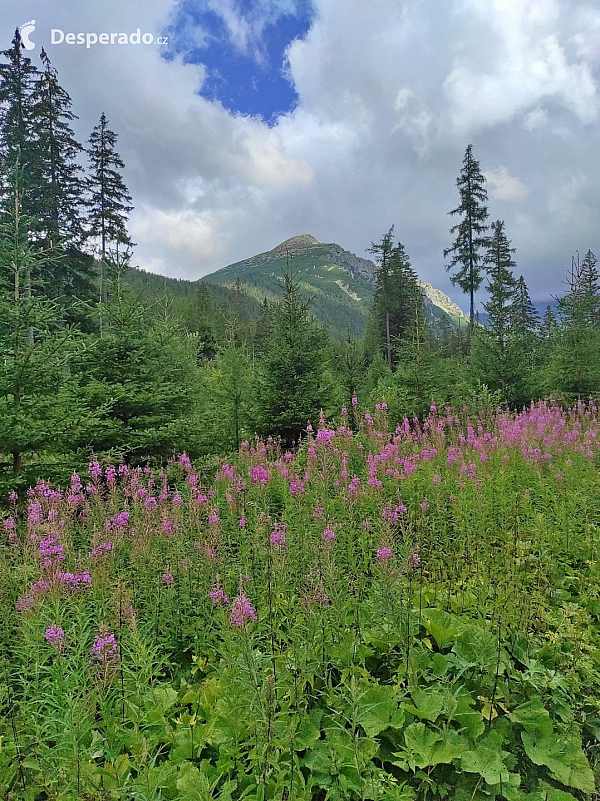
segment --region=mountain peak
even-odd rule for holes
[[[302,234],[290,238],[286,240],[273,249],[273,252],[288,251],[291,253],[305,250],[321,243],[316,238],[309,234]]]

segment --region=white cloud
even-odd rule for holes
[[[531,133],[537,129],[548,124],[549,116],[548,110],[540,107],[538,107],[526,113],[524,120],[524,124],[527,130]]]
[[[528,193],[528,189],[523,184],[518,177],[511,175],[505,165],[494,169],[484,172],[488,185],[489,196],[493,199],[515,203],[523,201]]]

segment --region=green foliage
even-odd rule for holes
[[[589,408],[567,413],[539,404],[525,415],[451,413],[440,431],[435,412],[426,426],[411,427],[404,438],[384,428],[385,414],[376,412],[379,427],[359,430],[350,438],[345,427],[324,438],[311,438],[313,477],[305,481],[303,496],[289,493],[290,484],[306,473],[305,449],[287,458],[274,443],[257,443],[221,465],[213,479],[184,460],[165,469],[89,476],[95,490],[79,497],[75,478],[68,491],[54,496],[42,485],[34,493],[28,522],[28,510],[16,511],[13,544],[0,550],[0,601],[7,612],[0,638],[0,792],[4,797],[343,800],[506,799],[506,801],[582,801],[596,794],[600,661],[598,660],[599,580],[594,523],[599,480],[594,459],[581,452],[578,440],[593,440],[599,424],[597,410]],[[90,569],[91,587],[66,591],[25,544],[53,536],[65,549],[59,570]],[[237,627],[229,621],[234,597],[242,586],[258,620]],[[108,628],[115,636],[115,654],[105,663],[89,659],[94,636]],[[402,479],[388,473],[394,455],[417,466]],[[50,625],[61,625],[66,641],[59,648],[46,638]],[[539,462],[527,456],[543,439],[552,459]],[[42,573],[52,589],[40,589],[31,605],[22,606]],[[352,498],[342,472],[347,466],[362,487]],[[129,512],[127,529],[120,533],[111,522],[118,510]],[[396,521],[381,514],[401,500],[408,506]],[[114,547],[103,555],[88,555],[109,536]],[[164,492],[155,508],[138,489]],[[35,501],[57,513],[35,521]],[[225,607],[209,598],[220,587],[230,599]],[[392,549],[392,559],[377,559],[377,550],[385,543]],[[336,540],[324,545],[323,528],[335,526]],[[285,547],[272,544],[272,531],[285,531]],[[380,487],[368,481],[375,458]],[[266,482],[254,480],[257,464],[265,469]],[[477,462],[475,477],[460,468]]]
[[[108,451],[117,452],[127,458],[137,460],[151,456],[169,456],[176,448],[193,450],[194,434],[193,410],[197,390],[196,381],[197,376],[193,345],[171,315],[168,297],[144,306],[124,283],[122,266],[114,265],[115,278],[108,302],[98,309],[103,316],[102,335],[96,337],[78,357],[74,370],[81,385],[86,404],[92,408],[105,408],[106,412],[88,441],[95,452]]]
[[[273,309],[273,326],[269,345],[258,369],[256,403],[258,432],[277,434],[288,443],[299,438],[309,421],[316,419],[325,402],[326,393],[323,384],[323,373],[326,359],[324,334],[308,316],[310,303],[301,300],[296,273],[284,272],[284,298]]]

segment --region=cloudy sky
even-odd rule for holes
[[[560,291],[574,249],[600,251],[600,5],[597,0],[157,0],[60,0],[0,0],[0,40],[7,48],[15,27],[35,19],[34,57],[44,45],[80,115],[75,130],[83,142],[103,110],[119,135],[119,148],[127,166],[126,179],[136,206],[130,225],[139,265],[160,274],[194,279],[304,232],[360,254],[392,224],[421,276],[466,305],[444,271],[442,249],[450,243],[448,210],[457,204],[455,181],[466,145],[471,142],[488,180],[490,217],[503,219],[533,297],[541,301]],[[52,28],[68,33],[135,32],[168,37],[168,45],[51,45]]]

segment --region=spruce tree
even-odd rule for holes
[[[389,264],[393,246],[394,225],[382,237],[379,243],[372,243],[368,251],[376,257],[377,268],[376,277],[376,289],[372,313],[373,317],[374,332],[377,342],[377,347],[384,347],[388,366],[392,369],[392,345],[390,323],[390,313],[392,302],[392,290],[390,284]]]
[[[272,307],[273,327],[270,341],[264,356],[258,368],[256,403],[258,414],[257,427],[260,433],[278,435],[288,444],[298,440],[308,421],[315,421],[325,401],[326,394],[323,385],[323,375],[326,364],[325,336],[309,316],[310,301],[303,301],[300,296],[297,275],[288,269],[284,273],[283,299]]]
[[[3,175],[5,179],[3,192],[9,203],[14,202],[9,177],[18,166],[20,173],[20,199],[22,211],[27,215],[31,212],[30,187],[33,176],[32,163],[34,158],[32,100],[38,73],[30,58],[24,55],[24,47],[17,27],[12,43],[12,47],[0,53],[6,62],[0,64],[0,157],[4,165]]]
[[[109,263],[112,287],[103,314],[104,334],[90,342],[77,361],[77,373],[84,389],[86,403],[92,408],[105,409],[101,420],[89,441],[96,452],[111,451],[129,461],[142,461],[147,457],[168,457],[178,450],[190,450],[195,436],[193,413],[198,387],[198,377],[193,342],[185,333],[173,313],[171,299],[166,296],[144,303],[138,294],[134,293],[124,280],[127,263],[126,259]]]
[[[254,354],[257,355],[264,353],[268,345],[271,336],[273,323],[271,307],[266,297],[264,297],[260,315],[256,323],[253,344]]]
[[[567,279],[568,292],[558,302],[561,326],[556,336],[556,346],[550,360],[549,378],[551,392],[559,391],[569,401],[594,395],[600,391],[600,361],[597,356],[600,349],[600,329],[590,322],[590,313],[594,312],[594,283],[593,271],[595,267],[593,260],[589,260],[585,268],[586,279],[582,281],[582,266],[573,259],[570,275]]]
[[[422,313],[423,295],[418,279],[403,245],[399,243],[393,247],[391,240],[393,233],[393,227],[383,238],[379,245],[372,245],[371,252],[381,255],[376,278],[377,283],[371,315],[372,319],[371,327],[378,345],[390,368],[394,370],[397,364],[397,350],[411,334],[419,313]]]
[[[459,206],[448,213],[453,216],[461,216],[462,220],[450,229],[450,233],[456,235],[453,244],[444,250],[444,258],[452,256],[450,263],[446,267],[447,271],[458,268],[451,278],[452,283],[459,286],[470,298],[470,331],[475,325],[475,312],[474,295],[483,282],[481,249],[487,247],[487,220],[488,214],[486,205],[487,193],[484,187],[485,177],[481,171],[479,163],[474,157],[472,145],[468,145],[463,161],[461,173],[456,182],[459,192],[460,201]]]
[[[522,274],[516,282],[511,311],[511,331],[513,335],[529,341],[539,333],[540,323],[539,315],[532,302]]]
[[[500,390],[505,400],[512,400],[515,394],[522,395],[521,391],[515,392],[514,384],[519,382],[519,357],[512,346],[511,331],[511,324],[513,316],[513,304],[516,282],[512,271],[515,266],[513,255],[515,251],[506,235],[503,221],[498,220],[491,225],[492,231],[484,261],[487,269],[489,301],[483,305],[488,315],[488,324],[486,329],[479,330],[473,340],[472,353],[472,361],[479,379],[493,391]]]
[[[35,138],[35,179],[34,198],[38,232],[45,243],[56,246],[59,242],[66,247],[79,247],[83,238],[81,215],[83,201],[81,168],[77,160],[83,148],[75,139],[70,123],[77,118],[71,109],[72,104],[70,96],[59,84],[57,70],[53,67],[44,49],[41,50],[43,69],[32,96],[33,131]]]
[[[116,150],[117,134],[110,129],[106,115],[102,113],[99,123],[94,129],[88,141],[88,154],[90,162],[90,174],[87,181],[88,197],[87,236],[100,240],[101,268],[101,301],[106,303],[108,285],[106,271],[107,261],[106,256],[108,247],[112,244],[118,247],[128,248],[132,244],[127,229],[128,215],[132,209],[131,198],[123,180],[121,173],[125,166],[123,160]]]
[[[61,259],[60,252],[34,247],[29,236],[33,222],[23,213],[23,191],[22,172],[17,163],[5,180],[11,200],[0,226],[0,451],[12,454],[13,471],[16,476],[22,472],[24,454],[68,451],[85,429],[92,426],[93,418],[85,404],[80,403],[77,386],[68,368],[72,361],[76,343],[76,332],[64,325],[62,308],[47,296],[40,277],[56,269],[56,261]]]
[[[551,343],[556,335],[558,328],[558,322],[554,313],[548,304],[540,328],[540,338],[546,343]]]
[[[234,315],[226,320],[224,336],[218,347],[216,357],[211,361],[209,382],[211,405],[211,424],[216,427],[216,438],[226,450],[239,449],[242,434],[248,419],[250,395],[250,364],[247,353],[245,342],[240,340],[240,326]]]
[[[47,290],[66,307],[68,297],[72,296],[88,300],[94,298],[95,268],[93,258],[81,250],[84,237],[82,215],[84,201],[82,170],[77,160],[83,149],[75,138],[70,122],[76,119],[69,94],[60,86],[56,69],[52,65],[46,53],[42,48],[41,57],[43,69],[32,97],[33,131],[35,138],[32,190],[31,195],[35,214],[36,241],[44,248],[60,248],[66,252],[66,258],[57,263],[55,273],[47,283]]]
[[[577,306],[578,313],[588,325],[596,327],[600,326],[600,274],[597,266],[598,262],[596,257],[592,251],[588,250],[581,263],[577,268],[575,285],[573,289],[575,302]]]

